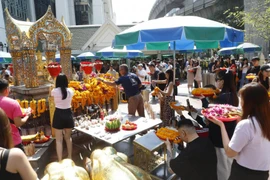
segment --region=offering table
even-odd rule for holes
[[[120,130],[116,132],[109,132],[105,131],[105,126],[103,125],[93,127],[89,127],[89,129],[79,127],[75,127],[75,129],[81,132],[89,135],[105,142],[111,145],[113,145],[117,143],[133,136],[139,133],[143,132],[156,126],[162,123],[163,122],[159,119],[148,119],[144,117],[131,116],[129,114],[128,116],[124,116],[122,122],[121,120],[121,124],[124,124],[127,120],[133,123],[137,123],[137,129],[133,130],[122,130],[122,127],[120,127]]]

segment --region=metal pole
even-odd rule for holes
[[[176,57],[175,46],[175,40],[173,43],[173,59],[174,73],[173,82],[175,86],[175,79],[176,73],[175,75],[176,71],[176,62],[175,57],[176,59],[175,55]]]

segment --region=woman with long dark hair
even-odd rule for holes
[[[216,87],[221,90],[217,97],[212,99],[210,103],[219,104],[228,104],[234,106],[238,106],[239,102],[236,89],[236,84],[234,83],[233,76],[232,72],[228,70],[227,71],[221,70],[216,76]],[[211,122],[210,122],[208,126],[209,128],[209,137],[215,147],[218,161],[217,168],[218,180],[227,180],[230,174],[231,165],[232,163],[232,159],[227,157],[222,143],[222,139],[220,129],[220,127],[215,124]],[[235,129],[236,125],[236,121],[231,121],[233,122],[228,122],[224,123],[226,129],[230,138],[231,138]],[[205,97],[203,100],[202,98],[202,104],[204,105],[204,109],[208,107],[208,102]]]
[[[242,64],[241,62],[241,67],[240,69],[242,72],[240,83],[240,88],[244,87],[242,86],[248,83],[248,80],[246,79],[247,71],[249,70],[250,66],[248,62],[248,59],[246,58],[244,58]]]
[[[238,83],[236,81],[237,67],[235,61],[235,59],[231,59],[233,60],[230,60],[230,68],[229,68],[232,73],[234,78],[232,79],[234,79],[234,83]]]
[[[166,76],[164,72],[159,72],[158,77],[156,82],[164,82],[162,83],[157,83],[156,86],[160,88],[159,89],[162,91],[165,89],[166,85]],[[158,94],[158,96],[160,104],[160,119],[162,120],[164,119],[163,115],[164,111],[163,108],[164,110],[164,99],[162,95],[160,94]]]
[[[54,114],[53,121],[53,128],[55,128],[56,144],[56,148],[58,159],[60,162],[62,159],[63,145],[63,131],[64,133],[64,138],[66,142],[68,154],[68,158],[72,159],[72,146],[71,131],[74,126],[73,115],[72,116],[71,105],[72,98],[74,94],[74,92],[69,88],[68,87],[68,80],[65,74],[59,74],[56,79],[56,88],[54,88],[51,92],[51,94],[54,98],[55,107],[56,107]]]
[[[37,175],[31,166],[26,156],[22,151],[21,149],[17,148],[13,148],[13,142],[11,134],[12,134],[9,120],[7,116],[4,111],[0,108],[0,130],[1,128],[0,135],[0,175],[1,179],[20,180],[35,180],[37,179]]]
[[[262,65],[261,67],[257,78],[253,79],[253,82],[257,82],[264,86],[267,90],[268,91],[270,91],[270,77],[269,79],[270,66],[268,65]]]
[[[173,79],[174,75],[173,70],[169,69],[171,70],[167,70],[165,74],[167,82],[165,87],[164,91],[160,90],[161,96],[164,101],[162,116],[163,114],[163,125],[165,126],[169,126],[171,124],[171,120],[174,116],[174,111],[170,108],[169,103],[173,101],[174,100],[174,96]]]
[[[243,110],[242,119],[237,125],[234,133],[230,141],[228,133],[222,121],[220,121],[213,117],[210,118],[211,121],[219,126],[221,130],[222,137],[224,149],[228,157],[234,158],[229,179],[230,180],[238,180],[242,179],[247,180],[267,180],[269,176],[270,158],[269,159],[270,145],[270,113],[269,115],[270,107],[268,94],[265,88],[261,85],[257,83],[251,83],[244,86],[239,92],[240,93],[242,110]]]
[[[214,65],[212,67],[212,73],[218,73],[220,70],[220,61],[219,60],[215,60]]]

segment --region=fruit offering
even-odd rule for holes
[[[178,131],[176,130],[171,129],[167,128],[162,128],[158,129],[156,133],[157,137],[158,137],[163,140],[166,140],[168,138],[169,141],[173,141],[172,142],[177,144],[181,142],[182,141],[179,137],[180,135]]]
[[[227,70],[227,68],[225,67],[221,67],[220,70]]]
[[[196,96],[200,96],[202,95],[206,97],[214,96],[216,93],[219,93],[219,90],[214,90],[211,88],[196,88],[192,90],[192,95]]]
[[[176,102],[170,102],[169,104],[172,109],[177,110],[186,110],[186,108],[187,107],[180,105],[180,103]]]
[[[208,117],[212,116],[220,120],[225,122],[228,121],[233,121],[237,120],[241,117],[242,113],[238,108],[230,105],[217,105],[219,104],[215,105],[206,109],[202,110],[202,114],[207,118],[210,118]]]
[[[251,73],[247,75],[246,78],[246,79],[251,80],[255,79],[256,77],[256,75]]]
[[[157,96],[160,90],[159,87],[156,86],[151,94],[154,96]]]
[[[122,125],[122,129],[125,130],[133,130],[137,129],[137,124],[131,122],[127,120],[125,123],[125,124]]]
[[[115,118],[116,119],[111,119],[105,123],[105,130],[108,131],[118,131],[120,129],[121,123],[119,119]]]
[[[45,136],[43,131],[39,131],[41,132],[37,132],[36,134],[21,136],[22,140],[23,143],[26,144],[31,142],[32,140],[35,143],[43,143],[47,142],[50,138],[51,137]]]

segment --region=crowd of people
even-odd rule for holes
[[[201,97],[203,108],[208,108],[209,101],[215,104],[227,104],[239,107],[239,95],[240,99],[240,105],[243,114],[240,121],[223,122],[212,116],[205,120],[198,115],[198,111],[192,107],[188,110],[193,113],[188,114],[202,126],[209,129],[209,139],[216,151],[211,151],[211,145],[207,142],[202,143],[201,139],[196,134],[194,126],[190,120],[187,120],[180,110],[176,112],[181,115],[181,119],[178,124],[178,130],[181,136],[181,139],[187,143],[186,148],[182,149],[180,155],[174,159],[170,161],[170,168],[182,179],[200,179],[237,180],[241,179],[250,180],[258,179],[263,180],[267,180],[269,176],[270,158],[268,153],[270,149],[270,116],[269,112],[270,108],[269,97],[269,86],[270,66],[266,64],[258,67],[258,58],[253,58],[252,62],[253,66],[245,73],[253,73],[259,76],[251,82],[247,81],[237,94],[237,87],[235,81],[235,75],[233,67],[225,70],[217,70],[215,77],[215,86],[211,85],[206,86],[214,89],[218,88],[222,92],[215,98],[209,98]],[[166,142],[168,152],[172,152],[170,143]],[[205,156],[207,160],[202,157],[200,156]],[[247,64],[245,61],[243,64]]]
[[[270,66],[266,64],[259,66],[260,59],[254,57],[249,64],[247,59],[240,59],[240,64],[236,64],[235,60],[227,58],[225,62],[212,59],[209,65],[209,72],[215,74],[215,83],[204,86],[215,89],[220,89],[219,95],[215,98],[201,96],[202,108],[207,108],[209,104],[228,104],[236,107],[240,106],[243,114],[240,121],[223,122],[210,115],[207,120],[199,116],[199,111],[191,106],[187,108],[192,119],[184,116],[181,110],[175,111],[181,116],[176,126],[180,134],[180,138],[186,143],[185,147],[179,143],[180,154],[174,159],[171,144],[167,139],[165,143],[168,150],[168,168],[184,180],[194,179],[209,180],[233,180],[246,179],[267,180],[269,176],[270,160],[268,153],[270,149],[270,105],[268,96],[270,79]],[[154,61],[147,62],[138,62],[136,67],[129,68],[126,64],[119,65],[119,74],[111,64],[107,72],[114,76],[113,82],[97,78],[104,83],[111,86],[122,85],[128,101],[128,113],[134,115],[145,116],[144,105],[144,100],[141,92],[144,88],[142,82],[147,81],[151,82],[151,91],[158,87],[158,93],[152,99],[158,98],[160,105],[160,118],[163,122],[162,126],[173,126],[172,120],[176,117],[169,104],[175,100],[174,77],[174,69],[172,61],[166,62]],[[8,97],[9,93],[9,82],[3,78],[0,82],[0,128],[4,130],[0,132],[0,147],[1,177],[19,179],[37,179],[36,174],[31,167],[25,155],[20,134],[20,128],[28,119],[30,114],[23,116],[18,102]],[[62,73],[56,79],[56,86],[51,93],[54,98],[56,108],[52,125],[56,131],[56,149],[58,160],[62,161],[63,139],[65,139],[68,152],[68,159],[72,157],[72,148],[71,131],[74,125],[70,103],[74,92],[69,89],[67,77]],[[202,69],[199,60],[189,59],[186,64],[187,79],[189,91],[193,88],[193,83],[197,82],[197,87],[202,87]],[[209,129],[209,138],[199,137],[196,131],[196,124]],[[249,74],[257,75],[252,81],[245,78]],[[23,167],[15,166],[16,161],[21,162]],[[181,67],[175,67],[176,74],[181,71]]]

